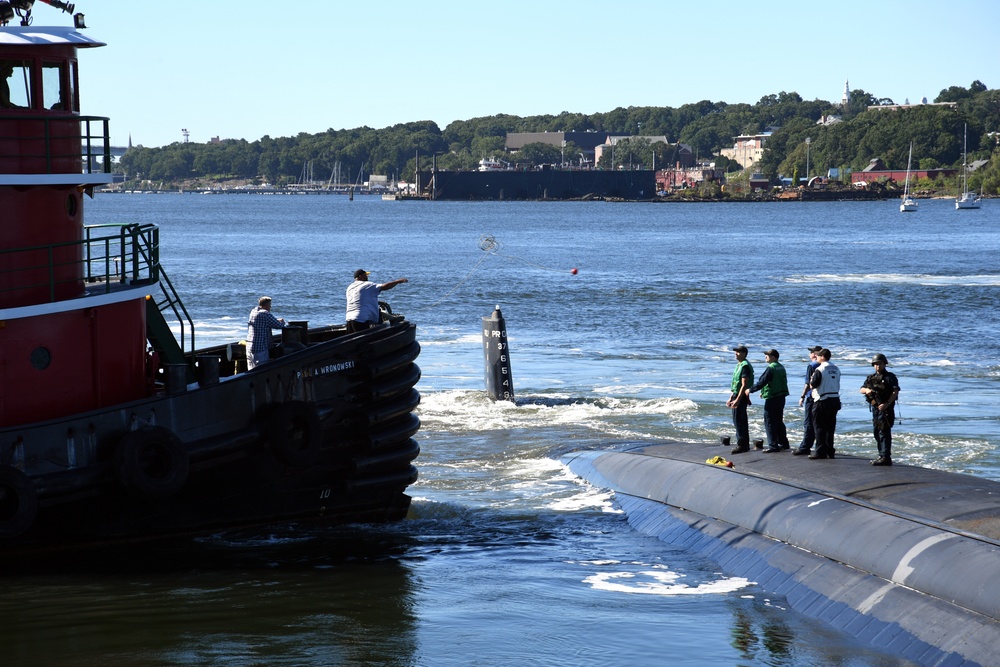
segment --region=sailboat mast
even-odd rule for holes
[[[967,185],[967,175],[968,171],[967,164],[967,124],[965,124],[964,129],[963,152],[963,194],[967,194],[968,190]]]

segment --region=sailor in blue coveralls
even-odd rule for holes
[[[824,348],[817,354],[820,364],[814,372],[810,382],[814,400],[814,422],[816,433],[816,442],[813,452],[809,455],[809,459],[831,459],[835,457],[834,437],[837,413],[841,409],[840,392],[840,369],[830,362],[831,354],[830,349]]]
[[[803,424],[804,430],[802,443],[792,453],[796,455],[809,455],[815,441],[815,429],[813,419],[814,400],[812,396],[810,383],[813,373],[819,365],[817,355],[822,349],[821,345],[808,348],[810,360],[806,370],[805,383],[799,402],[799,406],[804,408],[804,415]]]

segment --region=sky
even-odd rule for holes
[[[981,81],[990,89],[1000,87],[1000,57],[985,27],[1000,25],[1000,3],[996,0],[923,0],[831,3],[644,0],[549,0],[489,2],[439,0],[362,2],[345,0],[75,0],[76,10],[85,14],[88,35],[108,45],[80,52],[82,113],[110,117],[113,145],[161,146],[184,140],[182,129],[188,129],[190,142],[207,142],[214,137],[249,140],[360,127],[381,128],[401,123],[432,119],[442,130],[453,121],[500,114],[526,116],[572,112],[588,114],[633,106],[679,106],[704,100],[754,104],[766,95],[796,91],[803,99],[839,102],[846,84],[897,103],[933,100],[943,88]],[[36,1],[33,25],[69,25],[69,15]]]

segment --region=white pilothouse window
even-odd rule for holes
[[[42,107],[53,110],[69,110],[69,105],[72,95],[65,89],[68,84],[68,77],[66,76],[64,63],[42,63]]]
[[[4,59],[0,61],[0,109],[16,109],[21,108],[26,109],[31,107],[31,65],[30,61]]]

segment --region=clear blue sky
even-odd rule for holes
[[[76,8],[87,16],[87,34],[109,45],[80,54],[83,113],[111,116],[113,143],[158,146],[182,140],[181,128],[188,128],[192,142],[207,142],[211,137],[257,139],[364,126],[379,128],[403,122],[433,119],[442,129],[452,121],[502,113],[524,116],[570,112],[592,113],[632,106],[678,106],[702,100],[754,103],[767,94],[795,91],[805,99],[839,101],[845,83],[899,103],[933,97],[950,85],[968,86],[978,78],[990,89],[1000,87],[1000,59],[989,30],[1000,24],[1000,3],[995,0],[755,3],[720,0],[714,2],[550,0],[491,2],[436,0],[353,2],[338,0],[172,0],[76,0]],[[69,16],[36,1],[34,25],[67,24]]]

